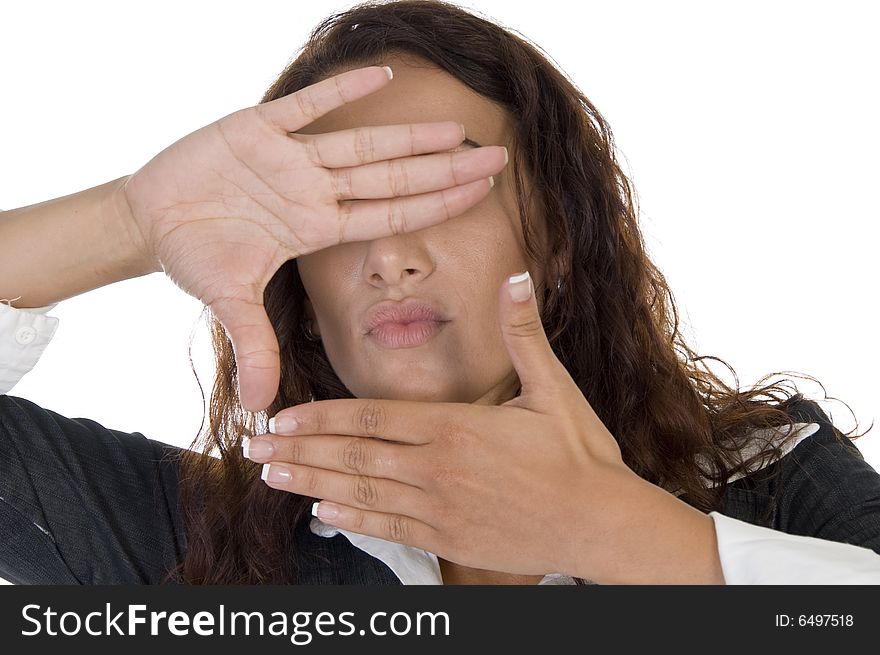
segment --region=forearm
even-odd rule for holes
[[[146,254],[136,227],[126,214],[129,210],[121,189],[126,180],[126,176],[104,184],[69,195],[28,206],[0,213],[0,298],[14,300],[14,306],[21,308],[44,306],[111,283],[160,270]]]

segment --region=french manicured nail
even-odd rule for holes
[[[291,416],[282,415],[270,418],[268,425],[269,432],[281,435],[294,433],[299,425],[297,420]]]
[[[531,280],[529,272],[525,271],[524,273],[511,276],[509,279],[509,292],[511,299],[515,302],[521,302],[527,300],[531,294]]]
[[[261,475],[261,479],[268,482],[277,483],[288,483],[292,478],[290,471],[285,467],[275,464],[266,463],[263,467]]]
[[[314,502],[312,506],[312,515],[324,520],[331,520],[337,517],[339,513],[339,510],[337,506],[324,502]]]
[[[489,179],[490,188],[494,187],[494,176],[490,176]]]
[[[260,440],[254,441],[250,439],[245,439],[242,445],[243,453],[245,458],[260,460],[271,458],[274,453],[274,447],[271,442],[264,440]]]
[[[393,79],[393,72],[391,68],[387,66],[383,67],[389,79],[389,80]]]
[[[507,147],[504,147],[505,161],[505,165],[508,163],[509,159],[509,155]]]

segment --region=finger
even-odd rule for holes
[[[453,153],[441,153],[396,159],[350,168],[331,170],[338,200],[365,199],[374,199],[413,195],[444,189],[480,180],[496,174],[504,168],[506,157],[505,148],[501,146],[487,146]]]
[[[432,553],[437,553],[440,536],[436,528],[406,515],[382,513],[325,501],[321,501],[314,506],[312,513],[325,522],[341,529],[411,546],[417,547]]]
[[[274,100],[257,105],[255,109],[262,117],[275,127],[288,132],[295,132],[334,109],[372,93],[388,84],[390,78],[384,67],[371,66],[341,73]]]
[[[491,186],[488,178],[443,190],[386,200],[365,200],[343,201],[339,203],[339,243],[370,240],[426,228],[463,213],[488,195]]]
[[[273,328],[262,304],[235,298],[225,298],[213,302],[210,306],[212,312],[225,328],[233,345],[239,383],[239,395],[242,408],[252,412],[262,411],[271,403],[277,393],[280,376],[280,366],[279,345]]]
[[[413,447],[408,444],[392,443],[384,440],[340,435],[280,436],[269,433],[251,439],[243,445],[245,457],[257,462],[275,461],[302,465],[352,474],[360,474],[378,478],[386,478],[420,487],[425,477],[421,474],[423,459],[413,452]]]
[[[432,442],[436,434],[456,430],[459,423],[479,427],[486,424],[492,417],[484,418],[484,413],[497,408],[463,403],[445,403],[379,399],[346,398],[309,402],[279,411],[270,421],[270,433],[289,435],[345,435],[384,439],[405,444],[426,444]]]
[[[463,126],[456,122],[442,122],[362,127],[315,135],[299,134],[290,136],[309,145],[318,165],[330,168],[337,168],[357,166],[378,161],[452,149],[460,145],[465,137]]]
[[[522,390],[517,404],[522,404],[527,398],[537,401],[534,409],[556,407],[569,386],[576,386],[565,368],[557,358],[547,338],[538,309],[534,292],[534,285],[528,271],[507,279],[500,290],[499,318],[502,336],[509,356],[521,382]]]
[[[261,477],[268,486],[307,497],[327,499],[355,507],[377,511],[404,514],[408,516],[425,514],[426,508],[430,506],[430,500],[425,492],[415,487],[391,480],[360,475],[347,474],[323,469],[277,462],[264,463]]]

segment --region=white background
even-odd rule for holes
[[[521,33],[544,49],[597,106],[612,126],[624,164],[638,190],[647,245],[675,293],[684,329],[698,353],[715,355],[732,364],[744,389],[774,370],[804,372],[820,380],[829,394],[851,405],[863,433],[875,419],[878,394],[877,301],[877,201],[880,99],[877,82],[878,16],[872,2],[742,2],[731,4],[692,2],[597,2],[483,0],[463,3]],[[352,3],[325,1],[186,2],[154,0],[148,3],[82,2],[4,3],[0,12],[0,207],[10,209],[62,196],[132,173],[163,148],[196,129],[238,109],[256,104],[320,19]],[[52,312],[62,320],[57,333],[35,370],[11,392],[69,417],[89,417],[107,426],[185,447],[195,435],[202,421],[202,399],[186,354],[191,331],[195,364],[208,395],[213,361],[200,305],[159,274],[116,284],[63,302]],[[880,441],[872,431],[856,442],[871,465],[880,470]],[[852,431],[855,420],[841,403],[821,403],[841,430]],[[793,378],[807,396],[820,400],[824,392],[814,382]]]

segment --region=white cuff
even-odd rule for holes
[[[795,535],[748,523],[713,511],[708,514],[714,519],[720,559],[725,580],[727,585],[781,584],[880,584],[880,555],[868,548],[806,536]]]
[[[13,388],[21,378],[33,368],[54,335],[59,322],[58,318],[45,315],[58,304],[37,308],[14,308],[4,302],[0,302],[0,394],[4,394]]]

